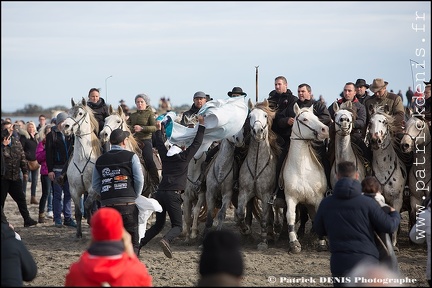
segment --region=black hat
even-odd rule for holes
[[[203,248],[199,265],[199,271],[202,276],[221,273],[225,273],[236,276],[240,276],[243,275],[243,261],[240,244],[238,236],[231,231],[225,230],[213,230],[208,233],[203,242]]]
[[[365,86],[367,89],[370,87],[369,83],[368,85],[364,79],[357,79],[355,85],[357,87]]]
[[[227,94],[228,96],[232,97],[232,94],[239,94],[243,96],[244,96],[248,95],[244,92],[243,92],[242,88],[238,87],[234,87],[231,92],[230,90]]]
[[[431,84],[432,80],[431,78],[429,81],[430,82],[425,82],[424,80],[424,84],[429,85]]]
[[[128,131],[124,131],[118,128],[118,129],[113,130],[110,136],[110,143],[113,145],[117,145],[124,141],[124,139],[125,139],[130,136],[130,133]]]

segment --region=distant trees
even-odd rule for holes
[[[45,109],[42,107],[38,105],[32,104],[26,104],[23,109],[18,109],[14,112],[7,112],[1,111],[1,115],[4,116],[20,115],[25,116],[37,116],[41,114],[50,115],[51,115],[52,111],[56,111],[60,110],[62,111],[66,111],[71,107],[62,106],[64,105],[59,105],[51,107]]]

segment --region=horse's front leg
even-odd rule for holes
[[[297,204],[292,197],[286,196],[287,209],[286,216],[288,224],[289,244],[289,251],[293,253],[299,253],[301,250],[301,245],[297,238],[296,232],[295,231],[296,209]]]
[[[192,201],[188,194],[190,194],[189,193],[188,189],[182,196],[183,196],[183,202],[182,206],[183,214],[183,232],[182,232],[185,237],[185,242],[189,242],[190,240],[190,233],[192,222]]]
[[[74,204],[74,211],[76,223],[77,223],[76,238],[82,238],[82,226],[81,221],[82,223],[81,201],[81,198],[78,194],[77,196],[77,191],[72,191],[72,188],[71,190],[71,194]]]
[[[201,192],[201,190],[198,194],[198,199],[196,204],[194,208],[193,209],[192,226],[191,230],[191,234],[190,238],[193,239],[194,239],[198,236],[199,232],[198,231],[199,215],[202,207],[205,203],[206,192]]]
[[[263,199],[262,202],[262,215],[260,223],[261,225],[261,243],[258,244],[257,249],[260,250],[267,250],[268,248],[268,238],[267,240],[268,234],[268,226],[267,228],[269,218],[270,204],[268,204],[268,199]]]
[[[240,229],[241,234],[245,235],[250,234],[251,234],[251,231],[250,226],[247,225],[245,221],[245,208],[246,204],[248,201],[248,197],[247,192],[241,189],[239,192],[238,201],[236,212],[237,217],[238,221],[238,225]]]

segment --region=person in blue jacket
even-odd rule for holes
[[[330,261],[330,268],[333,277],[336,277],[333,283],[335,287],[344,285],[344,277],[356,266],[361,263],[379,264],[379,252],[375,243],[374,236],[374,231],[385,233],[394,233],[398,228],[401,220],[400,215],[392,206],[388,214],[384,212],[374,199],[362,194],[362,188],[361,184],[358,180],[358,174],[354,163],[349,161],[345,161],[338,164],[337,168],[338,172],[337,174],[338,180],[334,187],[332,195],[322,200],[318,208],[313,224],[314,231],[320,236],[326,236],[328,240],[331,254]]]

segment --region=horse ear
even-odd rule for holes
[[[338,101],[334,101],[332,107],[333,107],[333,111],[336,113],[338,110],[339,112],[339,106],[337,102]]]
[[[346,101],[345,104],[346,102],[346,106],[348,109],[352,109],[353,108],[353,104],[352,101]]]
[[[301,109],[300,108],[298,104],[297,103],[296,101],[294,105],[295,106],[293,106],[295,114],[298,115],[299,115]]]
[[[71,98],[71,104],[73,108],[75,106],[75,102],[73,98]]]
[[[123,110],[121,105],[119,105],[118,108],[118,112],[121,117],[123,114]]]
[[[313,106],[313,103],[308,109],[309,111],[313,113],[314,106],[313,108],[314,104]]]
[[[83,106],[86,106],[86,101],[84,97],[83,96],[81,102]]]
[[[110,115],[113,114],[113,108],[111,104],[108,106],[108,111]]]
[[[265,98],[263,102],[264,106],[268,107],[269,105],[269,101],[268,103],[267,97],[266,100]]]
[[[390,109],[388,104],[385,104],[384,108],[384,112],[387,114],[389,114]]]
[[[249,97],[248,104],[249,110],[251,110],[255,107],[254,106],[250,98]]]

